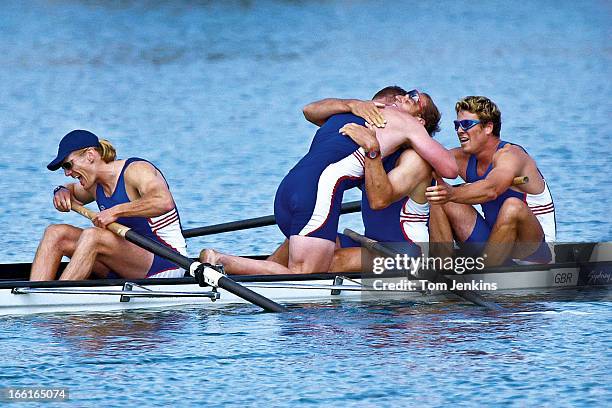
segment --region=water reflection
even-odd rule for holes
[[[160,347],[173,347],[177,341],[175,333],[180,332],[188,318],[186,314],[174,313],[154,313],[139,311],[125,311],[109,314],[67,315],[57,318],[51,318],[42,322],[39,327],[49,333],[54,341],[61,342],[70,349],[79,353],[84,356],[89,356],[111,354],[118,351],[122,353],[133,351],[141,352],[154,350]]]

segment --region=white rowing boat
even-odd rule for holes
[[[31,264],[0,264],[0,315],[7,315],[52,312],[84,312],[150,308],[164,309],[181,305],[200,305],[206,308],[217,308],[249,302],[221,288],[202,287],[191,277],[177,279],[111,280],[32,282],[26,281]],[[487,297],[503,294],[519,295],[524,294],[545,293],[554,297],[562,290],[575,288],[588,289],[604,288],[612,286],[612,253],[610,244],[564,244],[555,246],[556,263],[547,265],[536,265],[493,268],[476,273],[467,273],[459,275],[446,275],[450,279],[459,283],[477,284],[475,290],[480,291]],[[427,286],[427,281],[416,281],[412,290],[402,284],[410,274],[397,274],[389,278],[385,275],[339,274],[324,274],[260,276],[231,276],[233,280],[265,297],[283,304],[292,304],[349,300],[396,299],[406,301],[430,301],[442,297],[456,297],[444,290]]]

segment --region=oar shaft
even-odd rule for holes
[[[201,265],[200,263],[191,259],[156,241],[142,235],[125,226],[118,223],[112,223],[107,226],[107,229],[146,250],[164,258],[174,263],[182,268],[190,271]],[[284,307],[235,282],[229,278],[210,268],[203,267],[203,273],[209,275],[208,282],[214,282],[216,286],[220,287],[235,295],[261,307],[265,310],[271,312],[284,312],[289,310]],[[73,203],[72,209],[87,218],[92,219],[95,217],[96,213],[80,205]]]
[[[462,290],[451,290],[452,284],[452,280],[443,275],[438,273],[436,278],[436,282],[441,282],[445,284],[448,289],[448,291],[466,300],[489,309],[499,311],[504,310],[502,307],[493,302],[487,301],[479,295],[472,291]],[[382,254],[388,257],[394,257],[399,253],[373,240],[361,235],[349,229],[345,229],[344,234],[361,244],[368,249]]]
[[[277,224],[274,215],[266,216],[242,220],[201,227],[186,229],[182,231],[184,237],[189,238],[215,234],[268,226]],[[361,201],[346,202],[342,206],[341,213],[343,214],[359,212],[361,209]]]
[[[529,177],[527,176],[518,176],[513,179],[512,186],[516,186],[525,184],[529,182]],[[456,187],[457,187],[469,184],[471,183],[461,183],[453,186]]]

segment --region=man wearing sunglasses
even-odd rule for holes
[[[103,278],[120,277],[128,279],[182,277],[185,273],[174,264],[143,249],[106,230],[106,226],[116,221],[147,237],[173,248],[186,255],[186,245],[181,230],[179,215],[173,198],[165,179],[159,170],[146,160],[135,158],[117,161],[114,147],[108,142],[85,130],[73,130],[60,141],[57,157],[46,166],[53,171],[63,168],[65,176],[75,178],[77,182],[59,186],[53,191],[53,203],[58,211],[70,212],[72,202],[84,204],[96,201],[100,211],[93,220],[94,227],[83,229],[64,224],[48,226],[37,250],[30,276],[31,280],[54,280],[63,255],[72,258],[59,279],[66,280],[78,280],[87,279],[93,274]]]
[[[433,139],[429,138],[429,142],[439,146],[445,154],[440,155],[430,163],[422,157],[409,144],[388,157],[365,161],[365,178],[362,188],[362,217],[367,237],[380,242],[395,243],[397,249],[411,256],[419,256],[422,251],[416,243],[429,243],[429,237],[427,221],[429,217],[429,204],[424,195],[426,187],[430,185],[432,168],[443,168],[447,177],[456,176],[456,164],[451,154]],[[305,118],[315,124],[322,124],[333,114],[349,112],[366,119],[366,127],[353,123],[342,127],[341,133],[351,138],[365,149],[369,150],[377,147],[376,128],[384,128],[383,110],[403,102],[413,103],[417,108],[413,113],[423,125],[430,137],[439,130],[440,114],[430,96],[417,90],[406,91],[398,86],[383,88],[369,101],[350,99],[326,99],[307,105],[304,110]],[[340,247],[335,252],[331,271],[358,271],[362,269],[360,245],[342,234],[338,234]]]
[[[222,263],[229,274],[266,274],[315,273],[329,270],[333,260],[343,192],[362,183],[364,175],[364,168],[368,161],[378,161],[393,154],[402,145],[408,143],[423,156],[436,163],[435,168],[447,177],[456,177],[456,165],[450,152],[432,140],[424,127],[420,112],[429,111],[434,105],[428,97],[416,91],[410,95],[401,95],[392,98],[393,105],[386,108],[381,120],[387,122],[385,127],[377,130],[378,135],[370,137],[369,130],[360,143],[339,133],[352,134],[357,141],[362,133],[352,128],[366,123],[362,118],[350,113],[334,115],[333,109],[317,132],[308,152],[284,178],[275,196],[275,215],[277,224],[287,239],[271,257],[264,261],[254,260],[220,253],[211,249],[202,250],[199,261],[213,263]]]
[[[533,158],[520,146],[500,140],[501,114],[496,104],[488,98],[481,96],[467,96],[456,103],[457,118],[454,122],[461,147],[453,150],[459,169],[459,174],[468,183],[457,187],[451,186],[438,177],[436,185],[427,188],[426,196],[431,205],[430,236],[431,243],[441,243],[440,250],[448,252],[454,237],[470,255],[487,255],[485,264],[489,266],[502,265],[512,259],[542,263],[550,262],[552,255],[546,242],[554,242],[556,237],[555,211],[550,191]],[[513,187],[513,179],[519,176],[528,176],[529,183]],[[482,206],[483,216],[473,206],[477,204]]]

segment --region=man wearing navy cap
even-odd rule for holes
[[[112,222],[118,222],[131,228],[139,233],[174,249],[186,256],[186,244],[182,235],[179,214],[165,179],[159,170],[145,159],[133,158],[117,161],[115,148],[107,141],[86,130],[73,130],[60,141],[57,157],[46,166],[53,171],[62,168],[66,176],[74,178],[79,182],[58,186],[53,193],[53,203],[58,211],[70,212],[72,202],[84,204],[96,201],[100,211],[93,220],[94,227],[83,229],[64,224],[52,225],[47,228],[37,250],[30,276],[31,280],[54,280],[63,255],[72,259],[61,275],[61,280],[77,280],[88,279],[93,274],[101,278],[121,277],[126,279],[180,277],[185,273],[175,265],[117,236],[105,228]]]

